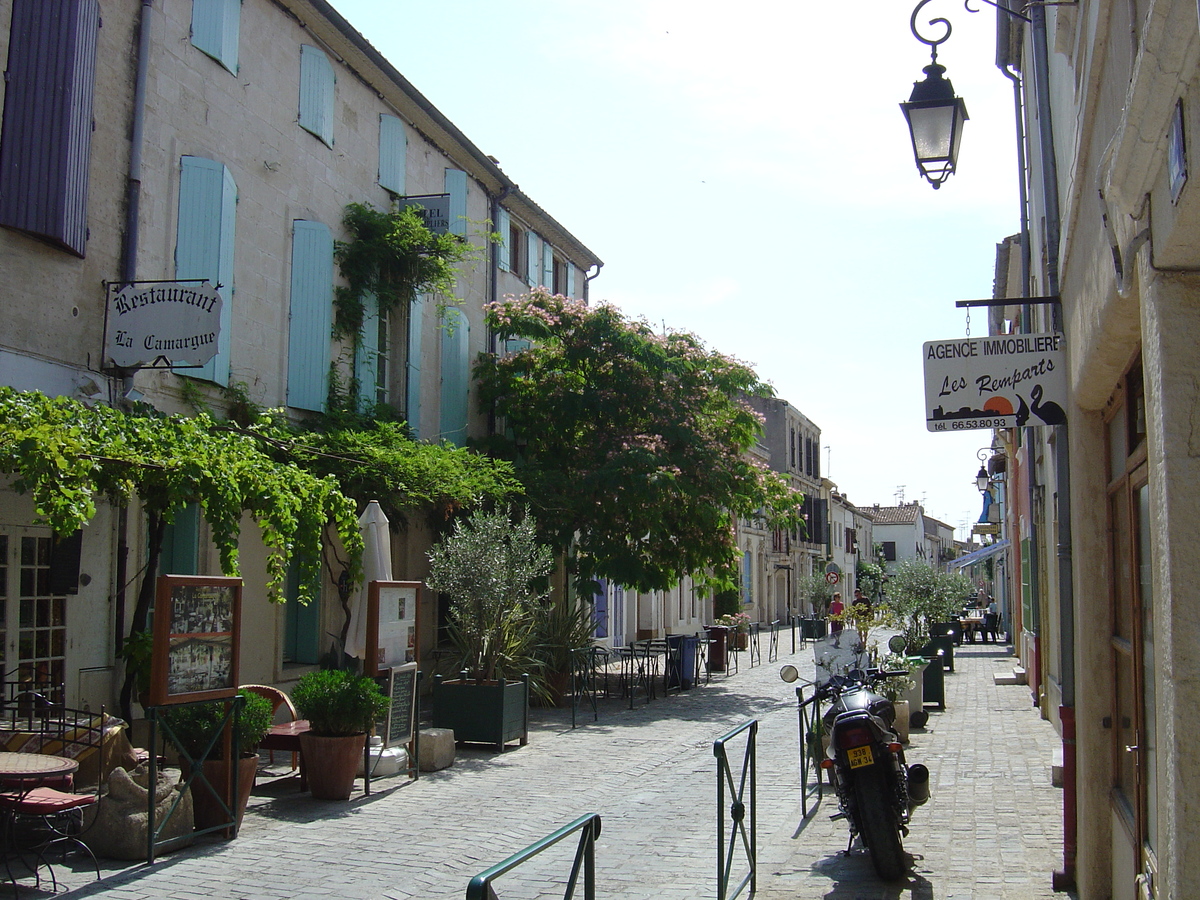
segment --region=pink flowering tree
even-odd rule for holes
[[[760,516],[779,528],[798,524],[802,495],[748,454],[762,427],[762,418],[741,399],[746,395],[768,395],[770,390],[749,366],[708,349],[693,334],[657,334],[644,322],[627,320],[612,306],[590,306],[540,288],[519,297],[510,296],[488,306],[488,321],[508,352],[481,358],[476,368],[484,409],[499,417],[501,435],[491,439],[490,451],[513,461],[545,543],[567,554],[582,593],[591,593],[588,582],[600,576],[643,591],[669,588],[688,574],[723,588],[737,584],[737,553],[734,526],[738,517]]]

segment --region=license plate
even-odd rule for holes
[[[869,745],[861,747],[851,748],[848,751],[849,764],[852,769],[872,765],[874,761],[872,749]]]

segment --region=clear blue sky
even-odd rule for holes
[[[908,29],[914,3],[887,0],[811,3],[752,0],[722,5],[672,0],[464,0],[436,3],[401,0],[332,0],[334,7],[530,196],[606,261],[590,297],[616,304],[628,315],[697,333],[710,347],[749,362],[774,389],[821,427],[825,473],[858,505],[894,505],[899,491],[957,529],[980,514],[975,450],[990,443],[989,431],[931,435],[924,426],[922,343],[964,335],[967,321],[954,300],[991,297],[996,243],[1018,230],[1012,85],[994,65],[995,12],[977,0],[973,15],[957,0],[937,0],[924,8],[922,18],[947,17],[955,29],[938,54],[970,114],[957,173],[936,193],[917,175],[899,102],[906,99],[930,54]],[[972,315],[971,334],[986,333],[986,314]]]

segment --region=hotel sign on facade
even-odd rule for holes
[[[936,432],[1065,424],[1067,389],[1065,346],[1062,334],[1013,334],[925,342],[923,352],[927,429]]]
[[[202,366],[216,355],[220,335],[221,295],[208,281],[200,282],[145,282],[128,285],[111,296],[108,309],[106,353],[113,365],[124,368],[133,368],[161,361],[183,365]]]

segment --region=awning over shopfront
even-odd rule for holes
[[[965,567],[992,557],[1002,552],[1009,547],[1011,542],[1005,539],[952,560],[948,566],[951,570]]]

